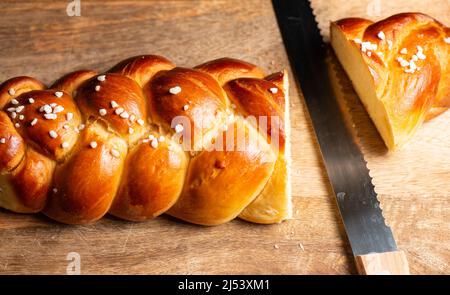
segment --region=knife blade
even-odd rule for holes
[[[312,9],[308,0],[300,1],[288,1],[272,0],[281,33],[292,68],[298,79],[319,145],[328,176],[332,186],[350,245],[355,256],[358,269],[360,273],[367,274],[377,273],[384,274],[404,274],[409,273],[406,259],[404,253],[398,250],[391,229],[386,225],[368,168],[354,136],[345,121],[329,78],[326,60],[329,52],[329,47],[323,40]]]

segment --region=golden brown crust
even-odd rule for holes
[[[114,73],[101,75],[92,78],[82,85],[78,90],[75,99],[86,120],[97,119],[108,123],[108,127],[127,139],[127,141],[133,142],[146,131],[144,126],[138,123],[141,119],[145,122],[147,118],[147,109],[145,100],[141,89],[135,81],[127,77]],[[103,109],[107,113],[103,115],[100,113]],[[105,81],[98,81],[103,76]],[[113,105],[115,101],[117,106]],[[132,127],[132,132],[129,131]]]
[[[277,158],[272,175],[259,196],[239,214],[239,218],[255,223],[268,224],[278,223],[289,218],[292,214],[290,206],[291,199],[288,190],[288,170],[287,158],[285,154],[280,152]]]
[[[45,85],[41,82],[31,77],[23,76],[11,78],[0,85],[0,108],[2,108],[11,101],[11,99],[15,98],[23,93],[25,93],[34,90],[40,90],[45,89]]]
[[[210,151],[204,151],[191,160],[189,167],[184,190],[177,203],[169,209],[168,214],[192,223],[207,225],[217,225],[228,221],[234,218],[247,206],[254,200],[267,182],[274,168],[275,156],[270,147],[256,130],[246,122],[239,119],[234,123],[229,125],[228,129],[221,134],[222,141],[218,144],[223,148]],[[227,138],[232,138],[231,143],[227,142]],[[227,149],[227,145],[231,145],[231,149]],[[245,136],[239,137],[238,132]]]
[[[438,39],[438,46],[434,46],[435,53],[439,60],[441,65],[441,78],[439,84],[438,90],[432,106],[427,113],[425,120],[428,121],[441,114],[450,108],[450,58],[448,58],[450,55],[450,45],[445,42],[443,37],[442,39]],[[450,28],[445,28],[444,38],[450,38]],[[444,58],[445,55],[447,58]]]
[[[135,221],[148,220],[170,210],[170,214],[186,221],[207,225],[217,225],[235,218],[261,193],[271,177],[276,163],[280,166],[276,153],[265,137],[246,119],[235,115],[252,115],[283,116],[283,75],[272,75],[263,80],[264,74],[257,66],[241,61],[227,58],[215,60],[199,66],[195,69],[178,68],[164,57],[150,55],[130,58],[121,62],[104,75],[88,70],[73,72],[56,81],[48,91],[41,82],[28,77],[21,77],[9,80],[0,87],[0,100],[3,104],[0,116],[0,206],[16,212],[42,212],[54,220],[69,224],[84,224],[94,222],[109,212],[121,218]],[[239,107],[233,108],[223,87],[223,83],[230,83],[230,93]],[[258,222],[259,209],[255,207],[256,212],[249,215]],[[271,200],[264,198],[264,204],[274,207]],[[277,88],[278,94],[272,93],[269,88]]]
[[[55,166],[55,162],[35,151],[31,148],[27,148],[25,159],[21,163],[11,174],[10,180],[20,202],[22,206],[26,207],[28,212],[39,212],[44,208],[52,179]]]
[[[290,132],[289,97],[289,84],[286,70],[265,77],[265,80],[272,82],[278,87],[276,93],[272,93],[272,97],[267,97],[266,91],[261,93],[261,100],[267,100],[280,106],[284,106],[282,113],[283,120],[279,120],[282,124],[283,132],[280,136],[274,135],[282,145],[275,146],[275,142],[271,142],[272,146],[277,154],[277,158],[273,172],[270,178],[264,188],[255,200],[250,204],[239,214],[239,218],[252,222],[263,224],[269,224],[278,223],[292,217],[290,178],[289,172],[290,154],[290,147],[289,136]],[[284,95],[283,103],[279,103],[280,98],[273,99],[273,95],[280,95]],[[279,116],[279,113],[273,113],[272,116]],[[265,132],[260,127],[260,132]],[[244,95],[241,100],[246,98]],[[268,136],[270,137],[270,131]]]
[[[58,80],[53,84],[51,88],[63,91],[74,97],[76,94],[74,93],[76,89],[80,87],[80,85],[89,79],[97,75],[98,73],[94,71],[90,70],[81,70],[73,72],[72,72],[64,76]]]
[[[264,79],[273,83],[280,89],[284,89],[284,85],[285,73],[284,71],[280,72],[277,72],[269,75],[264,78]]]
[[[120,138],[108,132],[101,124],[95,123],[82,131],[81,139],[77,147],[76,153],[65,163],[57,166],[54,175],[54,179],[53,188],[49,196],[48,202],[43,212],[48,216],[60,222],[71,224],[81,224],[93,222],[104,216],[108,211],[111,205],[119,185],[124,162],[127,151],[126,143]],[[90,144],[93,142],[97,143],[95,147]],[[115,156],[113,150],[119,151]]]
[[[209,75],[197,70],[182,68],[175,68],[156,77],[143,89],[148,99],[151,117],[153,122],[163,125],[168,129],[173,128],[173,121],[176,117],[187,119],[193,138],[195,131],[203,135],[217,129],[225,123],[226,111],[228,102],[223,90],[214,78]],[[179,87],[180,92],[175,94],[171,93],[171,89]],[[195,139],[191,138],[193,143]]]
[[[59,95],[57,90],[34,90],[23,94],[16,98],[18,103],[14,104],[11,102],[4,107],[8,112],[19,133],[25,137],[34,148],[53,159],[60,161],[67,155],[75,144],[78,137],[77,129],[81,123],[81,116],[73,100],[67,93],[61,91]],[[45,106],[50,110],[44,111]],[[31,98],[34,103],[29,103]]]
[[[263,126],[265,127],[264,117],[266,118],[267,126],[266,130],[268,138],[271,139],[272,129],[279,131],[275,135],[278,140],[278,142],[280,149],[284,149],[284,141],[285,137],[284,126],[284,108],[285,106],[283,89],[279,87],[274,83],[265,80],[252,78],[240,78],[231,81],[226,84],[224,88],[231,102],[235,104],[238,111],[239,112],[246,115],[254,116],[258,125],[263,122],[264,122]]]
[[[353,40],[357,38],[362,38],[365,30],[368,26],[372,24],[373,22],[369,20],[361,18],[347,18],[336,21],[335,24],[337,26],[347,35],[349,40]]]
[[[110,213],[121,218],[129,220],[139,221],[153,218],[167,211],[177,200],[184,184],[186,171],[188,162],[186,155],[180,148],[175,148],[176,144],[167,139],[154,148],[148,143],[142,143],[133,149],[127,158],[121,188],[115,199],[112,207]]]
[[[424,120],[433,118],[450,107],[450,89],[448,85],[450,80],[450,69],[449,62],[450,46],[444,41],[448,35],[448,28],[429,16],[418,13],[401,13],[374,23],[368,20],[352,18],[340,20],[331,24],[342,32],[349,42],[361,49],[361,54],[371,74],[377,95],[384,105],[394,134],[399,138],[396,146],[400,146],[411,136]],[[364,42],[376,47],[364,50]],[[403,58],[405,65],[400,62]]]
[[[222,85],[234,79],[247,77],[250,78],[257,78],[262,79],[265,75],[261,69],[255,65],[241,60],[230,58],[218,58],[220,59],[213,60],[197,66],[196,65],[195,69],[205,72],[211,75]]]
[[[25,144],[22,138],[18,133],[6,113],[0,111],[0,174],[2,174],[10,171],[18,165],[24,156],[25,152]]]
[[[129,58],[119,63],[109,70],[109,72],[121,74],[126,76],[134,80],[142,87],[156,74],[159,72],[173,69],[175,66],[172,62],[165,58],[161,56],[155,55],[145,55],[141,56],[137,56]]]

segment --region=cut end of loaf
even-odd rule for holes
[[[394,150],[403,143],[400,135],[394,136],[391,123],[385,105],[377,96],[375,83],[368,66],[357,44],[352,40],[348,40],[346,33],[335,23],[331,23],[331,44],[342,66],[349,77],[353,85],[355,90],[368,113],[389,150]]]
[[[401,13],[374,23],[368,20],[357,18],[347,18],[331,23],[331,44],[339,60],[350,79],[356,92],[389,150],[395,150],[401,148],[414,134],[424,121],[440,114],[449,108],[447,80],[449,68],[448,63],[448,46],[444,41],[448,33],[448,28],[432,18],[421,13]]]
[[[285,96],[285,131],[286,135],[285,148],[286,170],[287,170],[286,177],[286,183],[285,187],[286,191],[287,206],[286,213],[284,219],[292,219],[293,213],[292,187],[291,178],[292,159],[291,148],[291,125],[290,108],[291,104],[290,100],[289,83],[289,78],[288,73],[285,69],[283,72],[283,88]]]

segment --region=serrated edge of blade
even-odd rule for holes
[[[339,77],[336,67],[342,67],[339,60],[338,60],[333,51],[334,58],[330,68],[337,79],[338,90],[344,95],[342,100],[343,104],[343,109],[345,109],[346,114],[343,116],[350,119],[347,127],[351,132],[360,151],[361,159],[365,165],[364,164],[368,176],[371,189],[374,193],[374,198],[382,220],[384,226],[390,230],[393,236],[393,233],[390,226],[386,223],[386,219],[384,215],[380,200],[379,201],[377,190],[376,192],[376,187],[373,182],[373,178],[368,164],[369,164],[365,157],[364,150],[361,145],[361,137],[359,133],[357,128],[353,127],[356,125],[354,117],[350,111],[349,101],[345,92],[341,77]],[[323,29],[322,29],[318,20],[318,15],[311,0],[307,0],[311,9],[315,22],[324,43],[329,45],[329,41],[324,34]],[[360,97],[356,93],[354,94],[358,97],[358,101],[361,105]],[[342,69],[343,74],[348,75],[343,68]],[[354,84],[350,82],[350,83],[354,92]],[[363,105],[362,107],[366,113],[367,112]],[[367,114],[367,115],[371,121],[371,117]],[[329,50],[332,50],[331,45]],[[394,242],[396,241],[394,236]],[[336,199],[337,201],[337,194]]]
[[[371,171],[369,167],[369,163],[366,159],[364,151],[365,151],[361,144],[361,136],[356,127],[355,129],[356,124],[354,115],[352,114],[351,109],[349,102],[348,95],[346,94],[345,87],[343,84],[342,77],[339,77],[339,72],[336,67],[341,67],[339,60],[335,57],[331,64],[330,71],[331,69],[337,80],[338,91],[339,91],[343,94],[341,102],[337,101],[342,107],[343,111],[345,111],[344,118],[348,121],[347,127],[351,132],[360,151],[361,157],[368,175],[370,186],[374,193],[375,200],[378,205],[378,209],[382,218],[384,225],[390,229],[390,226],[386,223],[386,219],[384,215],[382,206],[380,201],[378,197],[378,192],[376,191],[376,187],[373,182],[373,176],[371,175]],[[358,98],[358,103],[361,104],[362,109],[367,113],[358,96],[355,92],[355,94]],[[346,76],[346,74],[343,68],[342,71]],[[369,115],[367,114],[369,120],[371,120]],[[350,82],[353,90],[353,84]],[[372,127],[375,128],[375,126]]]

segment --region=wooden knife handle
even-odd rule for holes
[[[402,251],[392,251],[394,252],[377,253],[373,253],[364,255],[356,256],[356,263],[359,274],[364,275],[409,275],[409,268],[405,253]]]

